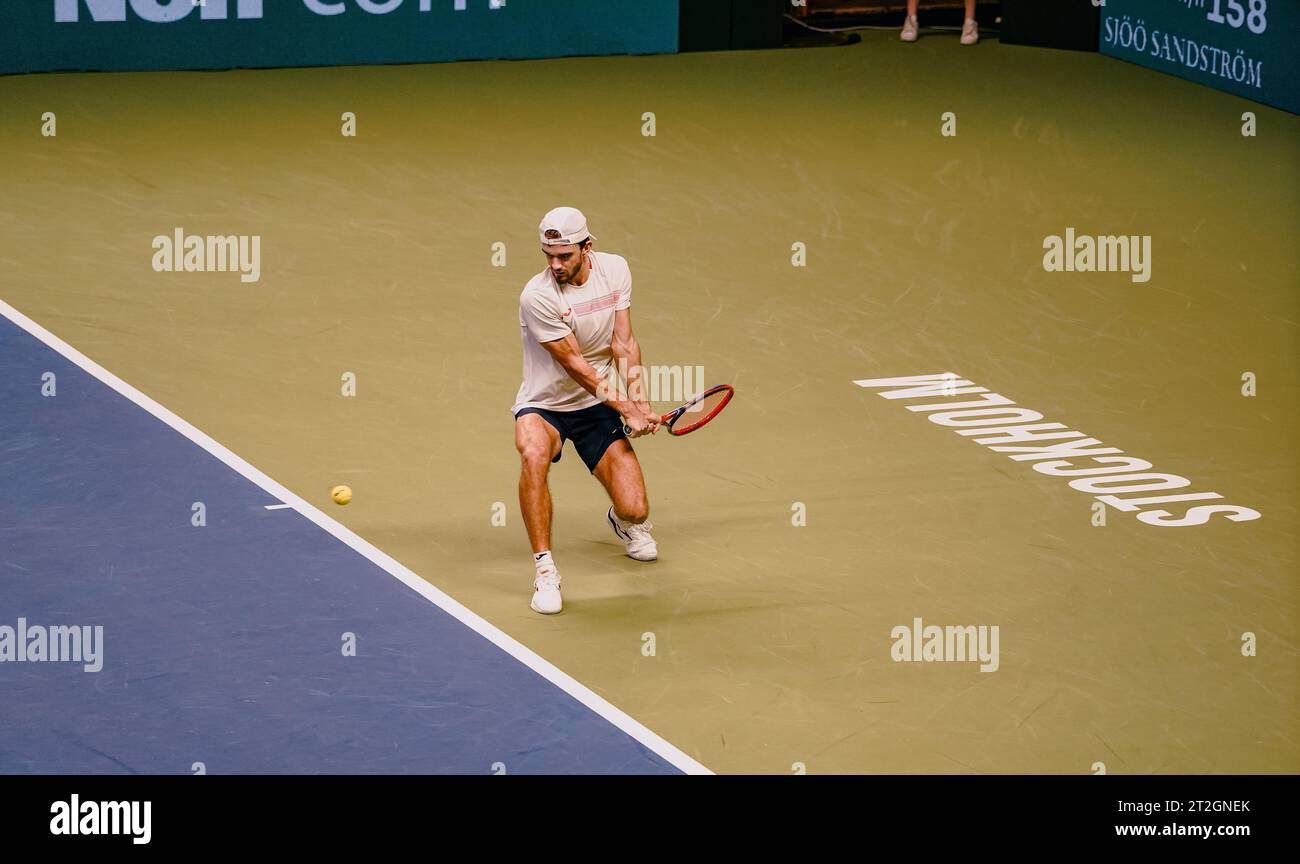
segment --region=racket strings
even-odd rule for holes
[[[729,388],[720,388],[706,393],[703,397],[693,401],[687,405],[681,415],[671,424],[671,432],[676,435],[681,435],[699,428],[711,420],[727,403],[731,398],[734,392]]]

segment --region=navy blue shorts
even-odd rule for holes
[[[623,422],[618,412],[602,403],[596,405],[574,411],[554,411],[547,409],[528,407],[521,409],[513,416],[517,418],[527,414],[538,414],[559,432],[561,439],[561,449],[551,461],[558,462],[562,456],[563,445],[566,440],[572,440],[577,453],[592,473],[612,442],[627,437],[623,431]]]

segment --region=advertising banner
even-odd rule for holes
[[[1300,101],[1297,97],[1297,47],[1300,43],[1300,0],[1099,0],[1092,1],[1101,8],[1101,53],[1179,76],[1299,114]]]
[[[216,69],[224,68],[428,62],[470,59],[515,59],[581,55],[668,53],[677,51],[679,0],[4,0],[0,5],[0,73],[75,70]]]

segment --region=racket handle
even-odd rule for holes
[[[629,424],[623,423],[621,427],[624,434],[630,437],[633,431]],[[664,419],[660,417],[660,425],[664,425]]]

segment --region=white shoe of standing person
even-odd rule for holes
[[[908,42],[915,42],[918,37],[918,21],[917,16],[907,16],[900,35],[901,41]]]
[[[974,19],[966,19],[961,32],[960,43],[963,45],[971,45],[976,44],[979,40],[978,25]]]

